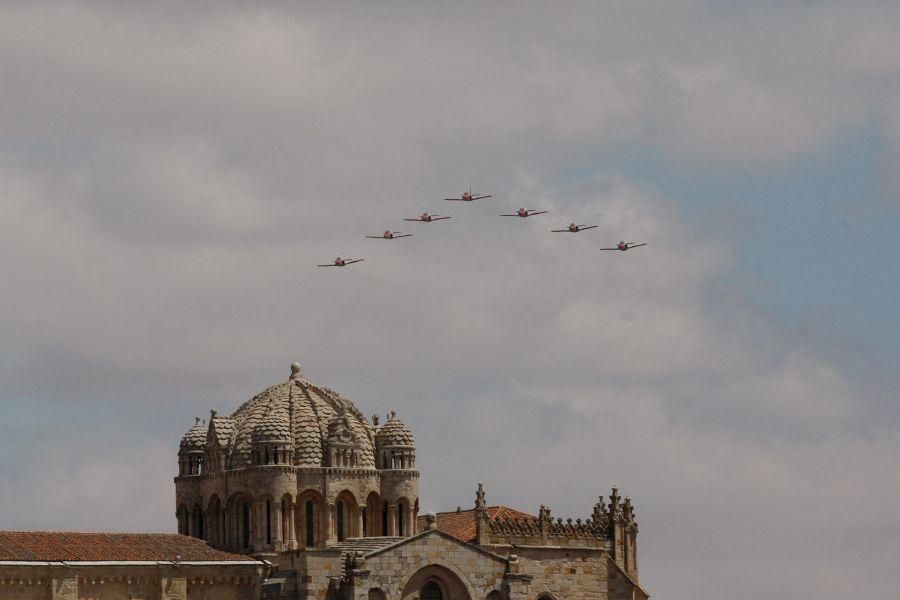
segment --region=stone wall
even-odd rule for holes
[[[545,547],[543,548],[517,548],[516,560],[510,560],[510,574],[522,579],[520,586],[510,586],[510,600],[533,600],[543,593],[547,593],[558,599],[607,599],[608,555],[599,549],[564,547],[555,548]]]
[[[461,586],[472,600],[481,600],[494,590],[502,590],[506,568],[506,561],[487,552],[478,549],[443,534],[432,532],[367,558],[353,566],[352,589],[354,600],[368,600],[369,589],[380,589],[388,600],[396,600],[417,598],[421,583],[429,577],[434,577],[452,590],[456,586]],[[452,597],[446,592],[444,597]]]
[[[0,562],[0,599],[5,600],[257,600],[264,573],[262,565],[136,565],[132,564],[90,565],[80,566],[76,563],[60,564],[35,563],[31,565],[5,565]]]

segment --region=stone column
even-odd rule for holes
[[[253,513],[256,518],[254,519],[256,527],[254,527],[253,536],[254,550],[258,551],[265,547],[264,546],[266,541],[265,528],[266,524],[265,521],[266,517],[265,504],[265,500],[258,500],[253,503]]]
[[[398,534],[398,524],[397,520],[398,516],[398,508],[396,504],[389,504],[388,509],[388,536],[396,537]]]
[[[282,500],[277,502],[272,502],[272,526],[273,530],[272,541],[273,550],[280,551],[283,549],[282,544],[282,510],[283,504]]]
[[[187,511],[186,522],[186,529],[185,533],[189,536],[194,536],[195,529],[195,525],[194,512],[192,508]]]
[[[333,524],[333,516],[334,504],[330,502],[324,502],[324,524],[323,541],[327,542],[334,539]]]
[[[287,517],[287,545],[288,549],[293,550],[297,548],[295,521],[295,506],[293,502],[289,501],[287,505],[288,512]]]
[[[357,508],[357,537],[365,537],[364,524],[363,516],[366,510],[366,505],[359,505]]]

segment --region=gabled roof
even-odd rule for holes
[[[475,517],[475,509],[437,513],[437,529],[463,541],[470,543],[474,541],[476,532]],[[493,520],[498,517],[502,519],[520,519],[528,521],[537,520],[535,516],[501,505],[489,507],[485,509],[489,520]],[[424,516],[419,516],[418,521],[418,529],[425,529],[426,523]]]
[[[506,563],[507,559],[504,557],[487,550],[477,545],[465,541],[436,529],[431,530],[426,530],[410,537],[372,551],[363,556],[367,559],[393,550],[398,547],[413,543],[420,539],[429,536],[437,536],[447,540],[452,543],[466,548],[483,555],[487,556],[496,561]]]
[[[221,551],[210,547],[204,540],[177,534],[114,533],[0,531],[0,561],[44,561],[48,562],[67,561],[175,561],[180,555],[180,561],[204,561],[226,562],[254,560],[248,556]]]

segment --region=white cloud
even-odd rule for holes
[[[337,388],[369,412],[397,408],[416,430],[426,503],[437,509],[470,504],[474,480],[484,478],[492,500],[529,510],[546,501],[561,515],[583,516],[613,482],[635,497],[641,522],[642,575],[652,592],[672,597],[845,596],[830,574],[848,569],[870,598],[893,597],[878,583],[895,548],[897,478],[888,477],[900,441],[869,407],[875,388],[730,290],[727,303],[708,296],[735,267],[734,242],[697,229],[660,192],[616,174],[559,184],[559,173],[594,165],[591,155],[648,148],[689,169],[768,169],[807,155],[845,128],[872,117],[890,123],[897,104],[889,29],[898,15],[860,18],[839,7],[748,13],[738,9],[631,2],[596,14],[486,8],[479,20],[453,6],[436,16],[416,7],[392,16],[243,8],[193,9],[61,4],[52,9],[0,7],[0,69],[7,83],[0,118],[0,268],[8,284],[0,288],[3,400],[22,408],[21,420],[40,434],[51,427],[24,409],[32,404],[96,411],[100,429],[119,411],[156,415],[153,424],[127,423],[113,448],[62,432],[47,458],[22,447],[0,484],[11,527],[170,529],[175,442],[197,412],[232,410],[300,359],[309,378]],[[471,184],[495,197],[460,207],[439,200]],[[338,253],[366,256],[362,268],[316,269]],[[496,214],[522,205],[551,211],[530,219],[500,219]],[[426,225],[399,221],[426,210],[453,215],[450,221]],[[416,235],[389,243],[362,239],[391,226]],[[596,250],[624,238],[650,243],[626,254]],[[575,236],[547,232],[571,221],[601,226]],[[760,592],[758,572],[771,580]]]

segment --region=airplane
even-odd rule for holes
[[[516,213],[512,214],[502,214],[499,216],[520,217],[527,217],[546,213],[549,211],[539,211],[529,210],[525,208],[519,208]]]
[[[396,239],[404,237],[411,237],[413,234],[402,234],[399,232],[389,230],[385,230],[383,234],[378,236],[365,236],[366,238],[373,239]]]
[[[490,195],[476,195],[472,193],[471,188],[466,192],[462,193],[461,197],[457,198],[445,198],[446,201],[460,201],[469,202],[473,201],[493,197]]]
[[[614,247],[600,248],[600,250],[614,250],[625,251],[634,248],[647,245],[647,243],[641,243],[627,242],[621,241]]]
[[[447,219],[449,219],[452,217],[444,216],[432,215],[426,212],[417,218],[404,218],[405,221],[422,222],[430,222]]]
[[[320,264],[316,266],[321,267],[342,267],[347,266],[354,263],[363,261],[363,258],[353,259],[344,259],[338,256],[332,263],[328,264]]]
[[[551,230],[551,232],[568,232],[575,233],[586,230],[598,227],[599,226],[593,225],[589,226],[579,225],[574,222],[568,225],[567,229]]]

